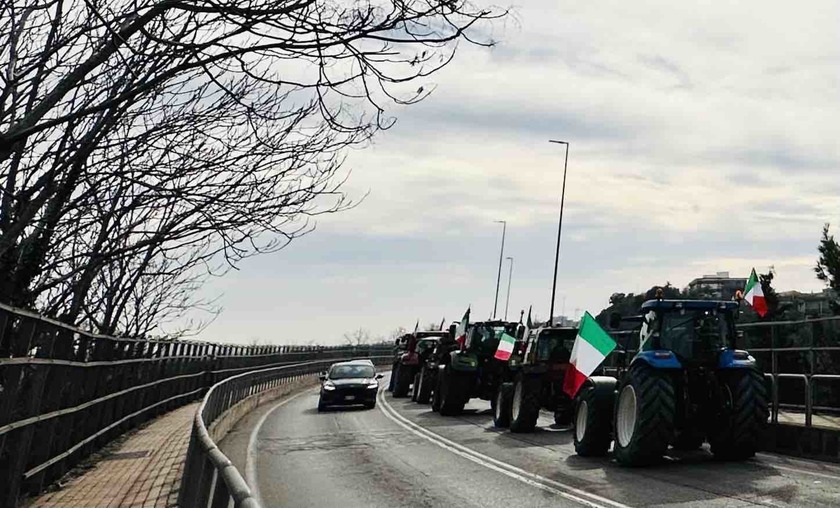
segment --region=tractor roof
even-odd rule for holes
[[[711,310],[715,309],[729,311],[733,311],[739,309],[739,302],[735,301],[696,300],[659,300],[655,299],[646,301],[641,306],[641,311],[656,310],[666,311],[675,310]]]
[[[440,338],[449,334],[449,331],[418,331],[415,336],[419,339],[429,339]]]

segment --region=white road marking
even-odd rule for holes
[[[379,406],[384,415],[408,431],[448,451],[478,464],[527,484],[587,506],[594,508],[605,508],[609,506],[616,508],[629,508],[629,506],[608,499],[530,472],[500,461],[454,442],[436,433],[417,425],[396,412],[385,399],[384,391],[379,391],[379,398],[380,402]]]
[[[251,494],[261,506],[265,506],[262,500],[259,488],[256,464],[256,442],[259,431],[269,416],[276,410],[295,399],[310,392],[309,388],[305,390],[280,401],[260,417],[250,434],[246,453],[245,476],[246,482],[250,488]]]

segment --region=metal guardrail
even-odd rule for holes
[[[227,508],[232,503],[235,508],[260,508],[258,501],[252,497],[251,490],[238,470],[219,449],[208,429],[229,410],[247,398],[258,395],[291,382],[326,370],[330,364],[341,359],[333,359],[328,361],[314,361],[249,372],[230,377],[212,386],[203,399],[195,416],[179,493],[178,505],[183,508]],[[375,364],[390,364],[394,355],[371,356]]]
[[[352,355],[369,356],[377,347],[249,346],[189,341],[145,340],[105,336],[74,328],[58,321],[0,304],[0,506],[16,506],[21,493],[34,494],[65,474],[70,468],[105,443],[145,421],[198,398],[212,385],[234,374],[264,366],[276,366]]]

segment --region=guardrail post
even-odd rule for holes
[[[805,380],[805,389],[806,393],[805,406],[806,406],[805,423],[806,427],[812,427],[812,386],[810,377],[806,375]]]

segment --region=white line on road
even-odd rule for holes
[[[250,433],[246,454],[245,475],[246,482],[250,488],[251,494],[261,506],[265,506],[262,500],[258,484],[256,462],[256,443],[258,434],[261,428],[269,416],[276,410],[295,399],[309,392],[309,388],[301,392],[286,398],[277,403],[262,415]]]
[[[385,400],[384,391],[379,391],[380,408],[386,417],[410,432],[448,451],[478,464],[527,484],[587,506],[594,508],[605,508],[609,506],[616,508],[629,508],[628,506],[594,494],[561,483],[500,461],[454,442],[436,433],[417,425],[401,415]]]

